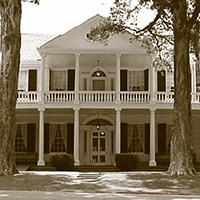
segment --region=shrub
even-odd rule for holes
[[[52,155],[50,158],[50,162],[51,166],[55,167],[58,170],[63,171],[68,170],[72,170],[74,166],[74,159],[71,155],[65,154],[63,155]]]
[[[115,157],[116,166],[121,170],[132,170],[138,167],[137,166],[137,165],[139,161],[139,157],[138,154],[126,153],[118,153],[120,154],[116,154]]]

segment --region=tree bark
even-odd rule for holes
[[[169,174],[186,175],[188,174],[193,175],[195,174],[195,169],[193,163],[193,156],[192,147],[190,146],[191,126],[191,79],[189,59],[189,51],[190,29],[188,26],[187,13],[186,15],[187,7],[186,0],[176,0],[173,10],[174,38],[175,45],[174,46],[174,78],[175,86],[174,109],[174,128],[172,132],[171,142],[170,157],[170,165],[168,171]]]
[[[14,151],[14,146],[16,119],[15,112],[17,96],[18,77],[20,60],[20,56],[21,36],[20,32],[21,10],[21,0],[1,0],[0,4],[1,20],[1,30],[2,58],[0,72],[0,134],[0,175],[7,175],[16,173],[16,169]]]

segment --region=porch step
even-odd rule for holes
[[[28,170],[26,171],[56,171],[55,167],[49,166],[37,166],[33,165],[35,166],[30,166]]]
[[[102,174],[100,173],[102,172],[88,172],[84,173],[80,173],[76,178],[76,181],[79,181],[87,183],[93,183],[99,181],[100,178]]]
[[[74,167],[74,171],[83,172],[116,172],[120,170],[115,166],[109,166],[111,165],[107,166],[90,166],[84,165],[82,166],[76,166]]]

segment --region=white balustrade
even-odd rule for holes
[[[39,92],[20,92],[22,91],[18,92],[17,99],[17,103],[35,103],[39,101]]]
[[[148,103],[150,101],[150,97],[149,92],[141,91],[143,92],[137,91],[132,92],[127,91],[125,92],[121,92],[120,94],[121,102],[126,103]]]
[[[49,92],[45,92],[44,99],[45,97],[45,102],[52,103],[68,102],[72,102],[75,98],[75,92],[61,91],[51,91]]]
[[[82,103],[111,103],[115,102],[116,98],[116,94],[115,92],[107,91],[83,91],[79,92],[79,101]]]
[[[157,100],[156,101],[160,103],[173,103],[174,101],[174,93],[172,92],[158,92],[157,95]]]
[[[116,99],[116,92],[112,91],[80,91],[78,94],[79,102],[82,103],[115,103]],[[150,101],[150,96],[149,92],[143,91],[122,91],[124,92],[120,92],[120,99],[122,103],[149,103]],[[75,99],[75,92],[73,91],[51,91],[49,92],[45,92],[44,99],[46,103],[52,103],[73,102]],[[40,92],[25,92],[19,91],[18,94],[17,99],[17,103],[36,103],[40,101]],[[174,103],[174,93],[172,92],[157,92],[156,95],[156,100],[154,100],[158,103]],[[192,103],[199,104],[200,104],[200,93],[192,93]]]

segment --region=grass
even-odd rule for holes
[[[15,175],[9,176],[0,176],[0,190],[10,190],[43,191],[76,191],[93,192],[126,193],[139,193],[143,194],[148,193],[157,194],[196,195],[200,195],[200,178],[199,173],[196,177],[182,176],[183,177],[175,176],[170,176],[165,173],[161,172],[148,172],[108,173],[102,173],[95,178],[88,178],[90,177],[82,178],[70,175],[70,173],[54,174],[50,174],[28,173],[26,172]]]

